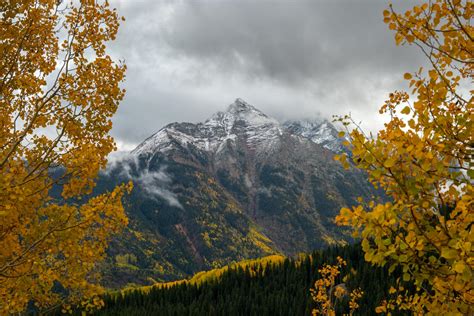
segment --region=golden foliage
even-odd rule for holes
[[[270,255],[262,258],[245,260],[225,266],[221,268],[214,269],[207,271],[202,271],[197,273],[192,277],[190,279],[186,279],[169,282],[161,283],[157,283],[153,285],[140,287],[140,290],[147,294],[153,287],[167,287],[167,288],[184,283],[195,285],[200,285],[206,282],[215,280],[219,280],[224,273],[229,270],[235,270],[239,268],[248,268],[251,274],[255,275],[255,269],[261,266],[264,268],[268,265],[277,265],[283,263],[286,258],[280,255]]]
[[[267,253],[275,253],[275,250],[274,250],[268,245],[272,243],[272,242],[269,238],[262,233],[258,231],[255,227],[251,226],[248,233],[248,236],[253,245],[259,249],[260,249]]]
[[[83,204],[80,200],[92,190],[97,173],[106,163],[106,157],[116,147],[109,133],[112,126],[111,118],[124,94],[118,84],[124,79],[125,65],[115,63],[106,53],[106,42],[115,39],[119,24],[119,16],[105,1],[7,0],[0,3],[0,315],[20,313],[30,301],[42,310],[62,304],[67,311],[70,304],[83,303],[84,307],[100,306],[101,302],[97,296],[102,290],[97,284],[97,261],[103,258],[108,239],[128,222],[120,202],[124,192],[131,189],[131,185],[118,187],[113,192],[95,197]],[[50,192],[61,190],[61,198],[54,198]],[[67,200],[67,204],[61,203],[61,199]]]
[[[391,202],[381,203],[374,201],[348,209],[342,209],[337,219],[338,224],[353,226],[355,235],[361,238],[366,261],[379,265],[390,264],[390,270],[400,267],[403,272],[403,281],[414,284],[414,291],[409,292],[401,286],[391,291],[397,297],[387,301],[377,311],[384,312],[397,308],[411,311],[415,314],[432,315],[466,315],[474,313],[474,256],[473,153],[474,142],[473,109],[473,90],[469,90],[473,77],[474,28],[470,24],[473,13],[473,3],[469,1],[449,0],[436,0],[417,6],[403,14],[396,13],[392,7],[384,12],[384,20],[395,33],[396,44],[410,44],[418,46],[426,56],[431,65],[427,72],[420,68],[417,72],[404,74],[404,78],[408,81],[416,100],[412,104],[408,93],[395,91],[380,109],[380,114],[390,114],[390,120],[375,138],[365,135],[358,126],[350,132],[353,160],[357,166],[368,171],[371,182],[384,189],[391,198]],[[349,117],[338,118],[347,126],[355,122]],[[347,166],[348,160],[346,156],[338,156],[339,160]]]
[[[310,290],[311,295],[317,306],[312,312],[313,315],[335,316],[336,314],[335,307],[337,303],[341,301],[344,296],[349,296],[350,298],[349,304],[350,314],[348,315],[353,315],[353,313],[359,306],[357,302],[363,295],[363,291],[356,289],[350,292],[347,289],[344,284],[336,284],[342,268],[348,264],[340,257],[337,257],[338,265],[326,265],[319,269],[318,270],[322,277],[322,278],[315,281],[315,288]]]

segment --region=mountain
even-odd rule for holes
[[[190,123],[173,123],[166,126],[140,144],[132,153],[136,155],[141,155],[159,151],[163,152],[173,148],[173,140],[183,145],[190,143],[202,150],[216,153],[222,151],[229,141],[234,141],[240,137],[246,137],[246,144],[249,148],[256,149],[260,153],[273,149],[281,136],[285,133],[306,138],[334,152],[339,152],[343,150],[342,140],[338,136],[338,131],[328,120],[313,120],[287,121],[282,124],[275,120],[241,99],[237,99],[223,112],[218,112],[203,123],[194,124]]]
[[[172,149],[178,144],[182,146],[190,145],[195,147],[200,150],[210,153],[217,154],[224,150],[231,143],[245,138],[246,146],[260,154],[265,154],[266,150],[271,150],[283,132],[282,126],[274,119],[269,117],[251,105],[238,98],[233,104],[229,105],[225,112],[218,112],[203,123],[194,124],[190,123],[173,123],[166,126],[139,145],[132,153],[136,155],[146,155],[158,152],[165,152]]]
[[[131,152],[113,163],[104,171],[98,181],[97,192],[107,190],[119,183],[132,180],[136,186],[126,202],[126,210],[130,219],[130,226],[123,235],[112,241],[107,265],[103,268],[105,272],[104,284],[114,288],[129,283],[146,284],[186,277],[198,271],[222,266],[234,261],[274,254],[293,255],[350,239],[346,233],[335,225],[333,219],[341,207],[354,205],[358,196],[369,197],[375,193],[365,174],[354,168],[345,171],[333,158],[334,154],[342,150],[341,140],[337,138],[337,129],[329,121],[295,121],[280,123],[241,99],[237,99],[225,111],[216,113],[203,123],[173,123],[164,127],[144,141]]]

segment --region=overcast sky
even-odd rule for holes
[[[128,67],[125,86],[127,93],[114,119],[113,133],[121,150],[131,149],[147,137],[168,123],[179,121],[199,122],[204,120],[217,111],[224,109],[239,96],[267,114],[280,120],[318,117],[331,118],[333,114],[351,113],[369,130],[375,130],[383,124],[377,111],[390,91],[406,88],[403,73],[417,69],[424,61],[420,53],[413,47],[396,47],[391,32],[383,22],[382,12],[388,5],[388,1],[380,0],[261,0],[198,0],[178,1],[156,0],[120,0],[114,3],[126,20],[122,25],[116,42],[110,44],[110,53],[116,58],[124,59]],[[408,1],[393,1],[394,7],[402,11],[408,7]]]

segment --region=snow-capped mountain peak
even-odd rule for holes
[[[209,126],[223,126],[227,132],[238,123],[247,127],[267,125],[281,125],[278,121],[274,119],[269,117],[258,109],[239,98],[234,101],[234,103],[230,104],[225,112],[217,112],[203,124]]]
[[[261,112],[253,106],[246,102],[242,99],[241,98],[237,98],[234,102],[235,103],[230,104],[227,109],[227,112],[236,113],[248,111],[254,111]]]
[[[234,142],[239,138],[245,140],[249,147],[261,151],[269,150],[281,134],[283,130],[279,122],[273,118],[269,117],[259,110],[241,99],[236,99],[234,103],[230,104],[225,112],[218,112],[213,115],[203,123],[194,124],[190,123],[173,123],[166,126],[140,144],[132,153],[139,155],[158,151],[163,152],[173,148],[177,144],[184,146],[191,144],[202,150],[214,152],[218,152],[225,148],[229,141]]]
[[[341,142],[337,136],[338,131],[329,121],[321,119],[294,121],[288,121],[282,124],[275,119],[268,116],[242,99],[238,98],[223,112],[217,112],[204,122],[196,124],[190,123],[173,123],[166,126],[140,144],[132,153],[138,155],[157,152],[164,152],[173,148],[177,145],[184,147],[191,145],[205,151],[217,153],[239,140],[245,143],[250,150],[254,150],[258,154],[267,154],[279,146],[282,134],[287,133],[310,140],[336,152],[342,150]]]

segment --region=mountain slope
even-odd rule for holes
[[[290,255],[319,248],[325,245],[348,239],[344,232],[334,225],[333,219],[341,207],[355,204],[357,196],[366,197],[374,193],[364,174],[356,169],[344,170],[333,158],[334,153],[341,150],[341,141],[336,138],[337,130],[328,122],[289,122],[282,124],[238,98],[226,111],[217,113],[203,123],[171,123],[147,139],[128,155],[111,165],[99,179],[98,190],[105,190],[123,181],[134,180],[135,188],[127,203],[127,212],[130,218],[130,228],[120,239],[114,240],[110,249],[105,283],[110,286],[120,286],[133,281],[142,284],[160,280],[170,280],[189,275],[197,271],[220,266],[233,261],[279,253]]]

